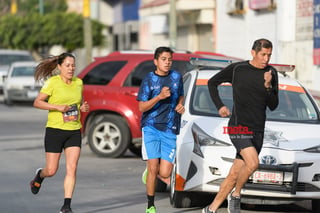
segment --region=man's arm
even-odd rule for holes
[[[169,87],[163,87],[161,90],[160,94],[151,99],[147,101],[139,101],[139,109],[141,112],[145,112],[149,110],[154,106],[161,100],[165,99],[171,96],[170,90]]]
[[[215,105],[218,110],[220,110],[220,108],[224,106],[224,104],[221,99],[219,95],[218,87],[221,83],[226,82],[232,83],[233,71],[234,64],[231,64],[209,79],[208,84],[209,93],[211,98]]]
[[[178,112],[179,114],[183,114],[185,110],[184,105],[183,107],[184,96],[180,96],[178,102],[178,103],[175,109],[177,113]]]
[[[272,78],[270,82],[265,83],[266,90],[267,94],[267,104],[268,108],[272,111],[276,109],[278,105],[279,101],[278,96],[278,78],[277,71],[274,69],[272,69],[271,75],[272,73]]]

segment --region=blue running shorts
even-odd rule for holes
[[[158,158],[166,160],[170,162],[170,163],[174,163],[175,156],[176,152],[176,140],[177,136],[175,134],[166,132],[160,131],[153,127],[149,126],[146,126],[142,128],[142,156],[143,160],[154,159],[158,159]]]

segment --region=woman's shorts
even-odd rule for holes
[[[78,130],[64,130],[53,128],[48,127],[46,128],[45,137],[45,152],[57,153],[61,153],[64,148],[76,146],[81,148],[81,134],[80,129]]]

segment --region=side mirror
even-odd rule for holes
[[[5,82],[8,76],[7,75],[3,75],[2,77],[2,81]]]

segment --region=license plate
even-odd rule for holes
[[[32,98],[36,98],[38,94],[38,91],[34,90],[36,91],[29,90],[27,93],[27,97]]]
[[[264,171],[258,170],[260,171],[255,171],[252,176],[252,179],[254,183],[261,183],[278,184],[282,184],[283,182],[283,172],[277,171]]]

